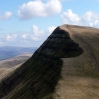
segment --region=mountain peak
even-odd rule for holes
[[[59,82],[63,82],[67,84],[66,79],[68,80],[69,77],[79,77],[82,79],[82,77],[88,77],[86,76],[95,77],[93,76],[98,77],[97,69],[94,70],[92,67],[90,68],[91,65],[90,64],[92,60],[92,58],[90,58],[90,54],[95,59],[97,59],[93,61],[98,65],[97,61],[98,61],[97,57],[93,55],[95,55],[93,49],[91,44],[90,46],[90,38],[88,34],[85,38],[85,34],[83,32],[81,36],[81,32],[85,31],[89,33],[89,28],[83,28],[82,31],[80,26],[63,25],[56,28],[53,32],[47,39],[35,52],[32,57],[28,60],[11,75],[5,79],[0,83],[0,98],[5,99],[53,99],[53,97],[56,99],[62,99],[63,96],[64,98],[64,99],[68,98],[64,95],[61,95],[60,89],[62,92],[61,88],[63,88],[62,86],[68,86],[61,83]],[[67,89],[63,89],[64,93]],[[57,86],[59,86],[59,89],[58,91]],[[93,43],[94,41],[91,40]],[[96,48],[94,45],[93,47]],[[73,78],[71,78],[72,81]],[[58,94],[59,96],[59,97],[57,96]],[[97,28],[96,31],[97,33]],[[60,87],[59,84],[61,85]],[[54,93],[53,95],[51,94]],[[70,97],[72,96],[67,96]],[[88,67],[87,65],[88,63]]]

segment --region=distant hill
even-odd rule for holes
[[[22,54],[27,54],[25,53],[29,54],[33,54],[36,50],[38,48],[33,47],[35,48],[31,48],[19,47],[15,47],[7,46],[3,46],[5,47],[0,47],[0,60],[2,60],[14,57],[15,56]]]
[[[47,39],[34,53],[29,59],[18,68],[9,76],[0,82],[0,99],[99,99],[99,29],[97,28],[86,27],[82,26],[70,25],[63,25],[58,27],[57,27]]]
[[[22,54],[8,59],[2,60],[0,60],[0,80],[6,76],[7,74],[7,76],[13,72],[14,72],[14,70],[20,66],[29,59],[32,55],[33,54]]]

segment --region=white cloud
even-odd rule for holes
[[[5,14],[0,16],[0,20],[7,20],[11,18],[12,14],[12,12],[8,11],[9,12],[5,12]]]
[[[93,22],[88,23],[90,24],[90,26],[94,27],[92,26],[97,27],[99,28],[99,20],[96,20]]]
[[[75,24],[79,24],[79,23],[81,19],[77,14],[73,13],[71,9],[69,9],[65,12],[63,12],[62,17],[64,23],[70,23]]]
[[[32,34],[33,32],[32,36],[38,38],[38,40],[40,40],[44,41],[53,31],[56,27],[54,26],[49,27],[45,30],[39,30],[37,26],[35,25],[33,25],[32,28]]]
[[[5,40],[8,41],[13,41],[17,38],[17,34],[8,34],[5,36]]]
[[[25,35],[24,33],[21,37],[24,39],[28,38],[27,37],[26,33]]]
[[[33,25],[32,28],[33,36],[35,36],[39,37],[44,35],[45,33],[45,31],[43,30],[39,30],[37,26],[35,25]]]
[[[48,36],[53,32],[56,27],[54,26],[52,26],[47,29],[48,33]]]
[[[97,13],[89,11],[84,14],[85,15],[79,16],[78,14],[72,13],[74,12],[70,9],[65,12],[63,12],[62,17],[62,19],[63,23],[68,24],[73,24],[80,25],[84,25],[96,27],[99,27],[99,13]]]
[[[91,26],[99,27],[99,13],[89,11],[87,12],[83,15],[82,20],[83,20]]]
[[[6,38],[7,41],[11,40],[12,37],[9,35],[7,35]]]
[[[1,44],[6,45],[21,46],[38,46],[42,44],[52,32],[56,27],[54,26],[49,27],[45,30],[41,30],[35,25],[32,26],[32,31],[30,32],[21,32],[13,34],[6,34],[2,35],[4,34],[0,35],[0,42],[4,42]]]
[[[32,40],[37,41],[39,41],[39,38],[37,37],[32,37]]]
[[[20,7],[18,11],[18,16],[21,20],[25,20],[34,18],[35,17],[40,17],[38,16],[42,17],[49,16],[57,14],[61,12],[62,6],[60,0],[49,0],[45,3],[40,0],[33,0],[35,1],[31,1],[27,3],[25,3],[21,6]]]
[[[96,13],[94,12],[89,11],[85,13],[83,17],[85,21],[89,21],[87,22],[93,21],[97,19],[99,19],[99,13]]]

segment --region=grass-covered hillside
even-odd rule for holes
[[[99,39],[99,29],[92,28],[72,25],[62,25],[64,26],[57,27],[53,32],[47,39],[36,51],[30,59],[25,62],[22,66],[15,70],[15,72],[10,76],[5,78],[0,84],[0,98],[3,99],[98,99],[99,95],[98,96],[99,90],[99,83],[98,85],[99,77],[99,65],[98,67],[99,61],[99,49],[98,45]]]
[[[86,27],[71,25],[64,25],[60,27],[69,32],[70,35],[73,40],[78,43],[81,48],[83,48],[84,52],[84,53],[77,57],[69,58],[62,58],[63,62],[63,66],[62,71],[61,73],[62,79],[59,80],[55,90],[54,94],[52,95],[54,99],[98,99],[99,97],[99,45],[98,47],[99,41],[99,29],[96,28]]]
[[[3,77],[4,78],[7,74],[7,76],[11,74],[13,74],[11,73],[15,71],[14,70],[20,66],[29,59],[32,55],[33,54],[23,54],[16,56],[9,59],[4,60],[0,60],[0,79],[1,81]]]
[[[5,97],[5,99],[40,99],[54,92],[55,91],[55,87],[60,77],[63,61],[59,58],[64,57],[74,57],[79,55],[83,53],[82,47],[81,49],[79,46],[79,44],[75,43],[71,38],[68,32],[67,32],[63,30],[58,27],[52,34],[41,46],[33,55],[30,59],[19,68],[9,77],[8,77],[1,82],[0,87],[0,97]]]

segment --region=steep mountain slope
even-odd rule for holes
[[[76,26],[72,25],[64,25],[60,27],[63,29],[64,29],[69,32],[69,33],[74,41],[79,43],[79,45],[83,48],[84,52],[83,54],[77,57],[71,58],[62,58],[63,60],[63,66],[61,74],[62,78],[63,79],[59,80],[58,85],[56,87],[54,95],[53,93],[53,98],[56,99],[98,99],[99,97],[99,45],[98,47],[99,41],[99,29],[87,27]]]
[[[99,79],[98,65],[99,57],[99,49],[98,45],[99,39],[99,29],[92,28],[88,27],[84,27],[71,25],[62,25],[64,26],[57,27],[53,32],[34,54],[31,58],[20,67],[10,76],[3,80],[0,84],[0,98],[3,99],[93,99],[93,98],[97,99],[99,91],[99,85],[97,82]]]

